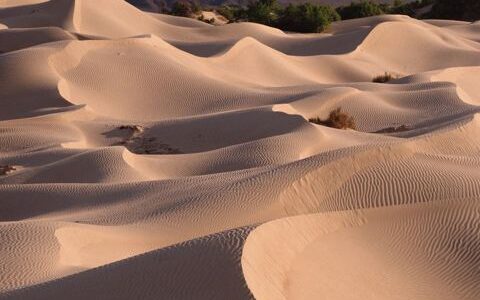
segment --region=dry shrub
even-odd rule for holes
[[[8,165],[0,165],[0,176],[6,175],[11,172],[16,170],[16,168],[12,166]]]
[[[372,82],[379,83],[386,83],[394,79],[396,79],[396,77],[390,73],[386,72],[384,73],[386,74],[377,76],[372,79]]]
[[[318,117],[309,119],[309,122],[321,125],[339,129],[354,129],[356,128],[354,120],[352,116],[351,116],[347,113],[341,111],[341,108],[336,108],[335,110],[331,111],[328,118],[324,120],[325,119],[321,119]]]
[[[373,133],[393,133],[402,132],[406,131],[411,130],[410,126],[404,124],[404,125],[399,126],[395,127],[390,127],[378,130]]]
[[[128,130],[135,134],[136,133],[142,133],[144,131],[144,127],[140,125],[123,125],[118,127],[121,130]]]
[[[178,149],[170,146],[157,140],[157,138],[152,136],[148,136],[145,132],[146,128],[140,125],[122,125],[117,128],[123,131],[127,131],[129,135],[121,141],[115,144],[124,146],[130,151],[137,154],[181,154],[182,152]]]

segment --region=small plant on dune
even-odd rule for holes
[[[16,168],[12,166],[8,165],[0,165],[0,176],[6,175],[11,172],[16,170]]]
[[[379,130],[372,133],[393,133],[402,132],[406,131],[411,130],[411,127],[407,125],[403,124],[404,125],[389,127],[382,129]]]
[[[144,127],[140,125],[122,125],[118,127],[121,130],[128,130],[134,133],[140,133],[144,131]]]
[[[385,72],[385,74],[377,76],[372,79],[372,82],[379,83],[386,83],[396,78],[396,77],[391,74],[392,73]]]
[[[145,132],[147,128],[140,125],[122,125],[116,128],[127,133],[127,135],[122,140],[112,145],[121,145],[126,147],[130,151],[137,154],[183,154],[180,150],[172,147],[167,144],[158,141],[156,137],[150,136]]]
[[[340,129],[356,129],[355,123],[353,117],[348,114],[342,111],[340,107],[330,112],[328,119],[322,119],[318,117],[312,118],[309,119],[309,122],[329,127]]]
[[[215,23],[215,19],[213,18],[209,19],[205,19],[203,16],[202,19],[198,19],[208,24],[213,24]]]

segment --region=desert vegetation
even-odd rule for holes
[[[223,7],[220,13],[225,13],[228,17],[233,15],[233,21],[249,21],[276,27],[285,31],[308,33],[315,32],[320,32],[326,29],[332,22],[340,20],[340,16],[332,7],[324,5],[319,5],[310,3],[296,4],[290,4],[285,7],[281,7],[276,0],[261,0],[250,3],[245,10],[238,7]]]
[[[333,8],[329,6],[317,5],[309,3],[297,5],[290,4],[284,9],[282,11],[277,21],[277,27],[278,27],[285,31],[300,32],[304,33],[313,32],[321,32],[326,29],[331,22],[340,20],[340,16],[338,14]]]
[[[375,133],[391,133],[402,132],[406,131],[411,130],[410,126],[403,124],[404,125],[388,127],[374,132]]]
[[[144,127],[140,125],[122,125],[118,127],[120,128],[118,129],[123,130],[127,130],[132,132],[133,134],[138,133],[142,133],[144,131]]]
[[[200,15],[197,19],[204,22],[209,24],[213,24],[215,23],[215,19],[213,18],[206,18],[202,15],[204,14],[200,14]]]
[[[341,6],[335,9],[330,6],[310,3],[290,4],[283,6],[279,5],[276,0],[260,0],[250,2],[246,8],[238,5],[222,5],[216,11],[226,17],[230,22],[247,21],[259,23],[279,28],[285,31],[304,32],[302,33],[315,32],[320,32],[326,29],[331,22],[342,20],[366,17],[384,14],[404,14],[412,16],[416,15],[417,10],[431,4],[433,0],[425,0],[406,3],[400,0],[396,0],[393,4],[383,4],[368,0],[354,1],[350,4],[346,6]]]
[[[278,28],[284,31],[306,33],[316,33],[324,31],[333,22],[341,20],[360,18],[384,14],[402,14],[418,18],[426,17],[431,18],[471,20],[480,19],[480,2],[473,0],[466,0],[455,2],[448,0],[419,0],[412,2],[405,2],[401,0],[397,0],[390,4],[380,3],[370,0],[354,1],[348,5],[335,8],[325,5],[310,3],[291,3],[285,6],[280,4],[275,0],[258,0],[250,1],[247,5],[233,4],[232,3],[203,7],[195,0],[177,0],[170,5],[170,9],[163,5],[162,12],[176,16],[193,17],[206,23],[215,24],[214,20],[205,18],[199,13],[203,10],[214,10],[227,19],[228,23],[237,22],[254,22]],[[432,11],[423,15],[419,11],[432,6]]]
[[[337,9],[338,14],[340,15],[342,20],[366,17],[384,14],[386,9],[386,7],[380,4],[378,4],[372,1],[367,1],[355,2],[355,1],[350,4],[351,5],[339,7]]]
[[[405,3],[401,0],[395,0],[394,2],[387,11],[386,13],[391,14],[400,14],[407,15],[411,17],[421,18],[422,16],[421,10],[425,8],[427,8],[433,4],[434,0],[419,0],[411,2]]]
[[[447,0],[435,0],[432,9],[426,16],[427,18],[446,19],[472,21],[472,22],[480,19],[480,0],[461,0],[457,1]]]
[[[334,128],[341,129],[356,129],[355,121],[352,116],[347,113],[342,111],[340,107],[330,112],[327,119],[322,119],[318,117],[312,118],[309,119],[309,122],[316,124]]]
[[[172,147],[167,144],[160,142],[156,137],[147,135],[145,132],[146,130],[144,126],[138,125],[123,125],[116,128],[122,132],[125,132],[125,136],[123,138],[120,142],[115,143],[115,145],[121,145],[126,147],[130,151],[137,154],[179,154],[183,153],[178,149]]]
[[[382,75],[376,76],[372,79],[372,82],[377,83],[386,83],[392,80],[398,78],[390,73],[386,72]]]
[[[191,17],[191,16],[200,12],[201,8],[196,2],[192,1],[174,1],[172,5],[170,12],[170,14],[177,16],[187,17]]]
[[[244,18],[244,10],[241,6],[237,5],[227,4],[229,5],[222,5],[216,8],[216,11],[221,15],[225,17],[229,22],[230,23],[239,21],[243,16]]]
[[[16,170],[16,168],[10,165],[0,165],[0,176],[2,176],[6,175],[11,172]]]
[[[340,16],[342,20],[360,18],[384,14],[401,14],[408,15],[412,17],[422,17],[418,15],[418,11],[423,8],[432,4],[434,0],[419,0],[412,2],[405,2],[401,0],[396,0],[391,4],[379,3],[375,1],[367,0],[363,0],[359,1],[354,1],[350,4],[346,6],[341,6],[336,9]]]
[[[205,2],[194,0],[177,0],[168,4],[163,0],[154,0],[155,5],[159,8],[160,12],[177,16],[190,17],[196,18],[207,23],[213,24],[212,20],[197,16],[203,10],[214,10],[227,19],[228,23],[237,22],[254,22],[278,28],[285,31],[308,33],[320,32],[328,28],[329,24],[334,21],[360,18],[384,14],[401,14],[417,18],[453,19],[459,20],[472,21],[480,19],[480,1],[474,0],[463,0],[459,1],[445,0],[424,0],[410,1],[396,0],[391,4],[381,3],[371,0],[364,0],[354,1],[348,5],[338,7],[334,9],[330,6],[305,2],[301,3],[280,4],[275,0],[253,0],[244,5],[245,2],[239,1],[228,2],[218,1],[202,7]],[[144,1],[138,0],[126,0],[140,7]]]

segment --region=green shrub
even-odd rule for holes
[[[279,9],[278,5],[276,0],[259,0],[250,2],[247,8],[246,12],[246,16],[249,21],[258,23],[270,26],[274,26],[274,23],[278,17],[277,13]]]
[[[172,15],[185,17],[189,17],[196,13],[200,12],[201,8],[200,7],[196,2],[182,1],[176,1],[172,4],[171,13]]]
[[[435,2],[430,13],[425,16],[429,18],[444,19],[462,20],[469,21],[475,21],[480,19],[480,0],[435,0]]]
[[[342,20],[352,19],[380,15],[385,13],[381,5],[371,1],[364,0],[360,2],[352,2],[351,5],[338,7],[337,10],[338,14],[340,15]]]
[[[331,22],[340,20],[340,17],[336,11],[329,6],[316,5],[308,3],[297,5],[289,4],[285,9],[281,11],[278,20],[277,25],[281,30],[306,33],[311,32],[320,32],[326,29]]]
[[[278,5],[277,0],[252,0],[245,9],[237,5],[224,5],[216,9],[219,14],[224,16],[229,22],[244,21],[254,22],[278,28],[287,31],[307,33],[313,33],[320,32],[326,29],[330,23],[341,19],[339,15],[334,9],[329,6],[318,5],[307,3],[298,5],[290,4],[286,8],[282,8]],[[193,16],[196,12],[194,3],[180,0],[173,3],[170,14],[180,16]],[[212,20],[206,20],[201,16],[196,19],[209,23],[213,23]]]
[[[318,117],[309,119],[309,122],[329,127],[340,129],[354,129],[356,128],[354,120],[349,114],[342,112],[340,107],[330,112],[329,117],[325,120]]]
[[[384,11],[387,13],[392,14],[398,14],[407,15],[411,17],[416,17],[417,15],[417,10],[418,10],[432,4],[434,0],[419,0],[411,2],[405,3],[401,0],[395,0],[393,4],[388,6]]]
[[[224,5],[220,7],[215,10],[221,15],[225,17],[229,22],[233,22],[237,21],[242,18],[245,17],[245,13],[244,9],[239,6],[235,5]]]

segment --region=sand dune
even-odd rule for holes
[[[0,0],[0,257],[0,299],[456,299],[479,299],[480,171],[480,34],[477,23],[415,20],[404,16],[381,16],[334,23],[325,34],[289,34],[260,24],[244,23],[213,26],[199,21],[143,12],[120,0],[82,0],[18,1]],[[324,118],[338,106],[355,118],[356,130],[340,130],[310,123],[308,118]],[[386,84],[372,83],[372,78],[387,71],[399,77]]]
[[[478,264],[477,252],[479,245],[475,229],[478,216],[477,199],[464,199],[460,201],[443,201],[427,204],[393,207],[349,213],[335,213],[306,215],[273,221],[259,227],[248,237],[244,249],[242,263],[247,282],[257,299],[313,299],[320,295],[328,298],[345,299],[475,299],[479,293],[476,279]]]

